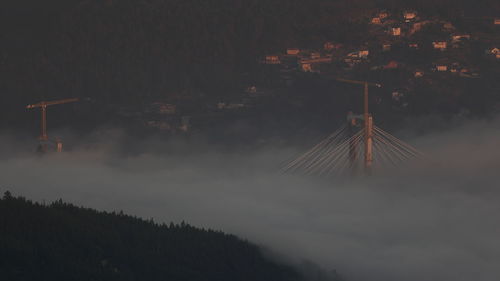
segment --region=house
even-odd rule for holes
[[[419,78],[424,76],[424,71],[420,70],[415,70],[414,72],[414,76],[415,78]]]
[[[434,63],[434,71],[442,72],[446,72],[450,70],[452,63],[448,58],[442,58]]]
[[[500,25],[500,18],[495,18],[493,22],[495,26],[496,25]]]
[[[365,50],[363,50],[352,52],[347,55],[349,58],[360,59],[364,59],[368,58],[369,54],[369,50],[363,49]]]
[[[351,58],[359,58],[359,52],[352,52],[346,55],[348,56],[346,57]]]
[[[311,52],[310,57],[312,59],[317,59],[321,58],[321,54],[318,52]]]
[[[398,62],[393,60],[394,61],[390,61],[386,66],[385,64],[384,69],[397,69],[399,67],[399,63]]]
[[[329,51],[336,49],[338,49],[342,48],[342,44],[330,42],[328,41],[329,42],[325,42],[323,46],[324,50]]]
[[[400,91],[393,91],[392,94],[392,100],[397,101],[395,102],[399,102],[405,95]]]
[[[436,70],[440,72],[444,72],[448,70],[448,67],[445,65],[436,65]]]
[[[399,27],[392,27],[390,31],[390,33],[394,36],[401,36],[401,28]]]
[[[436,63],[435,66],[435,70],[439,72],[444,72],[448,71],[448,65],[445,63]]]
[[[250,86],[251,87],[247,87],[245,90],[245,92],[249,94],[253,94],[257,93],[257,87],[255,86]]]
[[[403,16],[406,22],[409,22],[415,20],[417,16],[417,13],[413,11],[407,11],[403,13]]]
[[[312,66],[311,63],[301,63],[300,66],[301,64],[301,68],[303,72],[313,72]]]
[[[382,44],[382,50],[385,51],[390,51],[392,47],[393,46],[389,43],[386,43]]]
[[[379,12],[377,16],[379,18],[382,20],[388,18],[390,16],[389,12],[388,12],[384,10],[384,11]]]
[[[445,41],[434,41],[433,44],[434,49],[437,49],[443,51],[447,49],[447,42]]]
[[[376,24],[378,25],[382,24],[381,18],[379,17],[375,17],[373,18],[372,18],[371,22],[372,24]]]
[[[421,31],[424,26],[428,25],[433,23],[433,21],[429,20],[425,20],[421,21],[416,21],[412,23],[411,28],[410,26],[409,34],[412,35],[417,32]]]
[[[488,53],[495,56],[498,59],[500,59],[500,49],[498,48],[494,48],[490,50],[489,49]]]
[[[455,43],[466,40],[470,40],[471,36],[468,34],[454,34],[456,35],[452,35],[452,42]]]
[[[281,61],[279,55],[266,55],[264,60],[263,63],[266,64],[281,64]]]
[[[323,57],[319,56],[318,57],[319,53],[317,53],[318,55],[311,55],[311,58],[302,58],[299,62],[300,69],[305,72],[318,72],[315,66],[320,64],[327,63],[331,63],[332,61],[332,56],[325,56]]]
[[[419,44],[417,43],[409,43],[408,46],[409,48],[414,49],[419,49]]]
[[[300,53],[300,49],[296,48],[288,48],[286,51],[287,55],[296,56]]]
[[[365,49],[364,50],[360,50],[358,53],[359,58],[363,58],[364,59],[368,58],[369,54],[369,50]]]

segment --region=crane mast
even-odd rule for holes
[[[39,140],[43,142],[49,141],[48,140],[47,129],[47,107],[50,106],[54,105],[70,103],[79,101],[79,99],[77,98],[70,98],[68,99],[64,99],[52,101],[42,101],[38,103],[34,104],[27,105],[26,107],[27,109],[31,109],[40,108],[41,110],[41,126]],[[59,140],[57,144],[57,149],[58,151],[62,150],[62,142],[61,144]]]

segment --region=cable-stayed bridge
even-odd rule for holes
[[[322,141],[303,154],[285,164],[283,168],[283,172],[311,175],[318,175],[323,176],[348,174],[355,175],[360,173],[369,174],[375,169],[387,167],[397,167],[409,160],[419,158],[423,158],[425,155],[413,147],[378,127],[374,125],[373,118],[368,109],[368,86],[382,87],[378,84],[337,78],[337,81],[355,84],[359,84],[364,86],[364,113],[361,115],[355,115],[350,112],[347,117],[347,124],[342,127],[327,137]]]
[[[319,143],[303,154],[285,164],[283,168],[283,172],[310,175],[326,176],[337,175],[355,175],[363,173],[369,173],[374,170],[401,166],[405,162],[414,159],[423,158],[424,154],[420,152],[415,148],[390,134],[376,126],[372,126],[370,137],[365,137],[365,130],[349,124],[342,127],[327,137]],[[368,145],[365,143],[368,138]]]

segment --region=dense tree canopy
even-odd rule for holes
[[[218,280],[303,280],[296,270],[286,265],[281,265],[266,258],[258,247],[234,236],[215,231],[199,229],[184,223],[179,224],[161,225],[119,213],[106,213],[84,208],[79,208],[59,200],[48,205],[31,202],[20,197],[14,197],[7,192],[0,201],[0,275],[2,280],[16,281],[25,280],[141,280]]]

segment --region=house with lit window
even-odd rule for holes
[[[347,56],[348,58],[361,59],[367,59],[369,55],[369,50],[367,49],[363,49],[361,50],[349,53]]]
[[[416,20],[417,16],[417,13],[413,11],[405,11],[403,14],[403,16],[405,20],[405,22],[408,22]]]
[[[288,56],[289,55],[291,56],[295,56],[299,55],[300,51],[300,49],[296,48],[288,48],[286,52]]]
[[[267,64],[272,64],[270,65],[277,64],[281,64],[280,56],[278,55],[266,55],[262,63]]]
[[[374,24],[378,25],[382,24],[382,20],[378,17],[374,17],[373,19],[372,17],[371,23]]]
[[[470,34],[453,34],[452,37],[452,42],[455,43],[467,40],[470,40],[471,37]]]
[[[319,65],[329,63],[333,62],[332,61],[332,55],[322,56],[318,53],[313,52],[315,53],[311,53],[311,56],[308,58],[304,58],[300,59],[299,64],[300,69],[304,72],[319,72]]]
[[[382,20],[383,20],[389,17],[390,16],[389,12],[384,10],[385,11],[380,11],[377,16],[379,18]]]
[[[390,30],[390,34],[394,36],[401,36],[402,32],[401,27],[392,27]]]
[[[500,59],[500,49],[498,48],[493,48],[489,50],[486,52],[492,55],[498,59]]]
[[[450,66],[450,62],[446,59],[441,59],[443,60],[438,61],[435,63],[434,64],[434,69],[432,70],[439,72],[447,72],[449,70]]]
[[[443,51],[447,49],[447,42],[445,41],[434,41],[433,44],[434,49],[440,50]]]
[[[422,70],[415,70],[414,72],[414,76],[415,78],[419,78],[424,76],[424,71]]]

